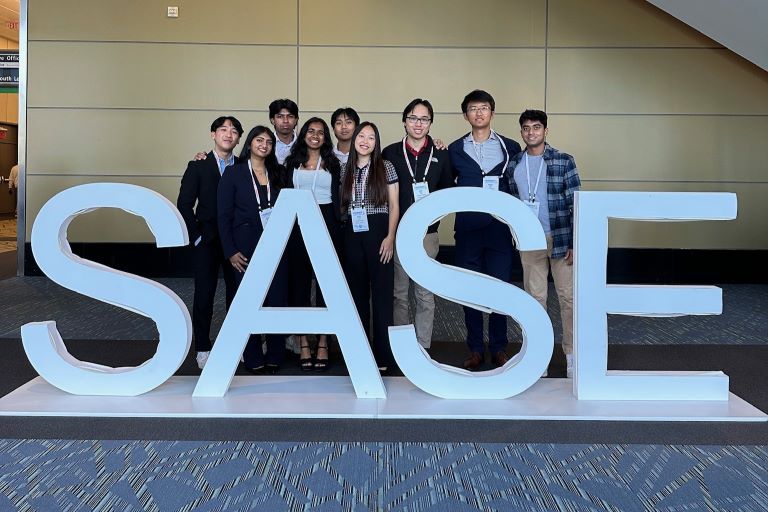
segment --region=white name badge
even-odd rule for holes
[[[412,184],[414,197],[414,201],[417,201],[427,196],[429,193],[428,182],[421,182]]]
[[[499,176],[483,176],[483,188],[485,189],[497,191],[499,190]]]
[[[272,208],[267,208],[265,209],[260,211],[259,213],[263,229],[264,228],[266,228],[267,224],[268,221],[272,212]]]
[[[535,201],[523,201],[525,205],[529,207],[538,218],[540,203]]]
[[[354,232],[367,232],[369,229],[367,214],[365,208],[358,207],[352,209],[352,226]]]

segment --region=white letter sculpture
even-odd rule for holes
[[[546,249],[545,235],[538,220],[529,208],[511,195],[500,192],[468,187],[457,187],[433,193],[413,204],[404,215],[399,225],[396,242],[398,255],[404,269],[415,282],[444,298],[479,310],[513,316],[520,324],[523,332],[522,349],[502,367],[490,371],[474,373],[434,362],[418,343],[413,325],[390,327],[389,332],[394,357],[404,374],[414,385],[435,396],[452,399],[505,399],[525,391],[539,379],[551,359],[554,340],[552,325],[547,313],[535,299],[517,287],[480,273],[441,264],[428,257],[421,242],[425,236],[428,226],[450,213],[461,211],[474,211],[492,214],[509,225],[519,250],[537,250]]]
[[[188,235],[183,219],[173,204],[158,193],[139,186],[115,183],[96,183],[73,187],[57,194],[42,207],[33,226],[31,243],[37,264],[50,279],[66,288],[151,318],[156,322],[159,336],[156,354],[140,366],[115,368],[78,360],[69,353],[53,321],[27,323],[21,329],[23,346],[33,367],[49,383],[67,392],[80,395],[135,396],[154,389],[171,377],[184,361],[190,346],[192,333],[190,316],[184,302],[169,289],[153,281],[80,258],[72,253],[67,238],[67,229],[72,220],[80,214],[102,207],[119,208],[145,219],[156,240],[158,248],[188,245]]]
[[[354,389],[358,398],[386,398],[386,392],[376,364],[320,210],[309,191],[287,189],[282,191],[252,257],[193,394],[196,397],[220,397],[226,394],[250,333],[274,334],[305,332],[336,334],[347,365]],[[326,308],[263,307],[264,301],[296,219],[326,304]]]
[[[577,192],[575,202],[575,333],[576,376],[574,387],[579,400],[728,400],[728,377],[719,371],[701,372],[665,371],[607,371],[608,342],[607,313],[637,316],[671,316],[720,314],[722,310],[722,290],[712,286],[666,286],[606,285],[609,218],[652,221],[730,220],[736,217],[737,207],[736,194],[727,193],[581,192]]]

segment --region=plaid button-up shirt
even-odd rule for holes
[[[567,251],[573,248],[573,203],[574,193],[579,189],[581,185],[574,158],[568,154],[560,152],[547,144],[543,156],[547,169],[547,200],[551,232],[553,239],[552,258],[561,258],[565,256]],[[519,191],[514,179],[514,170],[523,158],[525,150],[510,159],[506,173],[511,193],[519,199]]]

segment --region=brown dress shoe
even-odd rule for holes
[[[493,361],[496,367],[500,367],[507,363],[509,359],[507,355],[504,351],[499,351],[495,353],[493,357]]]
[[[464,361],[463,365],[464,369],[471,371],[477,371],[483,362],[483,357],[480,353],[472,352],[469,357]]]

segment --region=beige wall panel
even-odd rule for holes
[[[291,47],[154,44],[31,42],[29,46],[29,77],[28,106],[208,109],[265,109],[267,103],[277,97],[296,96],[296,49]],[[216,72],[227,70],[227,78],[217,78]],[[245,66],[250,62],[258,63],[258,68]],[[269,70],[269,77],[265,79],[264,70]]]
[[[339,105],[351,105],[359,111],[378,112],[399,112],[413,97],[428,97],[438,112],[460,112],[460,103],[467,92],[477,88],[488,90],[495,98],[497,112],[518,112],[529,106],[544,106],[544,50],[514,49],[409,49],[387,48],[311,48],[300,49],[300,108],[321,111],[333,110]],[[364,63],[365,73],[345,79],[337,73],[329,79],[328,70],[331,63],[335,68],[346,69],[345,63]],[[514,71],[524,63],[526,67],[524,80]]]
[[[458,46],[467,47],[490,46],[543,46],[545,38],[545,2],[532,2],[520,0],[476,0],[469,11],[467,2],[460,0],[430,0],[418,2],[407,0],[389,0],[385,2],[342,0],[332,2],[310,1],[300,2],[300,43],[307,45],[427,46]],[[347,22],[341,20],[359,20]]]
[[[637,47],[692,47],[720,47],[718,44],[687,25],[643,0],[548,0],[549,46],[604,47],[626,46]]]
[[[768,163],[765,159],[763,149],[768,130],[768,117],[709,116],[584,116],[552,115],[549,120],[548,141],[557,148],[574,155],[582,178],[592,180],[687,181],[723,181],[727,182],[750,181],[768,182]]]
[[[674,183],[660,184],[656,183],[606,182],[584,182],[584,190],[651,191],[710,192],[732,192],[738,195],[738,215],[735,221],[666,222],[636,222],[612,220],[609,226],[609,244],[613,247],[704,249],[737,249],[764,250],[768,249],[768,238],[763,235],[768,232],[768,201],[764,200],[768,192],[768,184],[702,183]]]
[[[240,120],[245,131],[242,141],[250,128],[258,124],[269,125],[267,112],[241,112],[116,110],[30,109],[28,115],[28,174],[154,175],[181,176],[189,160],[199,151],[208,151],[213,148],[210,133],[211,122],[220,115],[233,115]],[[241,149],[240,144],[236,149],[237,154]]]
[[[549,111],[561,113],[707,113],[768,114],[768,73],[736,56],[727,50],[700,50],[670,49],[648,50],[624,49],[550,49],[548,60],[547,97]]]
[[[72,242],[152,242],[154,238],[142,219],[117,209],[102,209],[78,217],[69,228],[68,239]],[[74,186],[89,183],[106,181],[102,176],[73,177],[69,176],[28,176],[27,181],[27,240],[29,241],[33,222],[43,204],[58,192]],[[178,192],[178,179],[159,177],[133,177],[111,181],[133,184],[149,188],[162,194],[175,203]]]
[[[115,0],[29,0],[29,40],[122,41],[203,42],[258,44],[296,44],[296,1],[251,0],[230,0],[216,4],[208,0],[185,0],[181,2],[170,2],[154,0],[129,1]],[[174,19],[166,17],[169,4],[179,6],[179,17]],[[219,52],[227,52],[226,48],[220,48]]]

